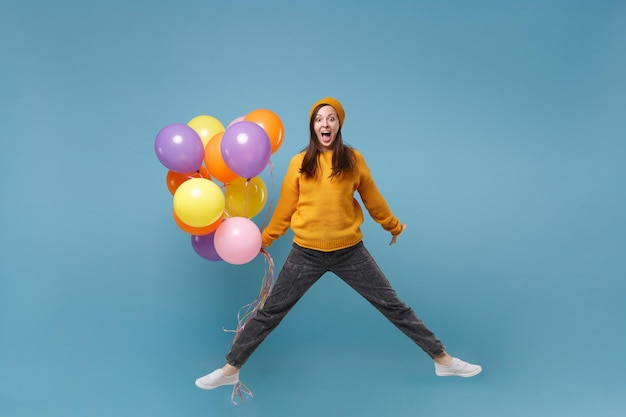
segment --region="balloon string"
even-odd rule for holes
[[[230,330],[222,329],[226,332],[230,332],[235,333],[232,343],[233,345],[237,339],[245,328],[247,324],[257,311],[262,308],[270,293],[274,283],[274,262],[270,255],[265,249],[261,248],[260,253],[265,257],[265,271],[261,287],[259,294],[254,301],[242,307],[238,313],[237,318],[238,323],[236,330]],[[251,391],[240,379],[233,387],[231,395],[231,402],[235,405],[239,404],[234,400],[237,395],[243,403],[244,399],[244,394],[250,397],[254,397]]]
[[[265,272],[263,277],[260,291],[257,297],[252,302],[241,307],[237,315],[237,326],[235,330],[222,329],[226,332],[235,333],[232,342],[233,345],[249,321],[258,310],[262,308],[266,300],[270,293],[274,283],[274,262],[270,255],[263,247],[260,252],[265,257]]]
[[[238,396],[241,400],[243,403],[244,399],[244,394],[252,398],[254,396],[253,395],[250,389],[240,380],[233,386],[233,389],[231,395],[231,402],[234,406],[239,404],[235,401],[235,396]]]
[[[274,268],[274,262],[269,253],[262,247],[260,253],[265,257],[265,272],[263,277],[259,294],[252,302],[241,307],[237,315],[237,326],[235,330],[222,329],[227,332],[235,333],[232,342],[233,345],[250,319],[264,304],[273,286],[275,273]],[[261,229],[265,227],[269,215],[271,210],[272,202],[270,202]],[[273,164],[269,160],[270,174],[272,180],[271,187],[273,192],[274,184]],[[249,181],[250,180],[246,180],[246,187]],[[247,204],[247,193],[246,195],[246,206]],[[225,211],[226,217],[229,214]]]
[[[249,188],[251,184],[251,179],[246,179],[245,186],[245,199],[243,216],[247,218],[247,210],[249,202]]]
[[[258,310],[262,308],[269,295],[274,284],[275,269],[274,262],[269,253],[262,247],[260,253],[265,257],[265,270],[261,285],[260,292],[252,302],[241,307],[237,315],[237,326],[235,330],[230,330],[222,329],[226,332],[230,332],[235,333],[231,344],[234,344],[250,320]],[[234,398],[238,396],[243,403],[245,395],[253,398],[252,392],[240,379],[233,387],[231,394],[231,404],[238,405]],[[247,217],[246,213],[249,200],[249,189],[250,179],[246,179],[246,195],[244,209],[244,217]],[[261,230],[266,226],[273,204],[271,199],[263,220]],[[270,168],[271,186],[271,194],[273,194],[274,188],[274,180],[273,165],[270,160],[268,164]],[[228,211],[224,210],[225,217],[230,217]],[[226,183],[223,187],[225,189]]]

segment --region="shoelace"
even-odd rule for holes
[[[460,360],[455,358],[452,362],[450,366],[450,370],[451,369],[458,373],[463,372],[466,368],[468,364]]]

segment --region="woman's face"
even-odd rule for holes
[[[320,146],[325,151],[330,151],[335,140],[340,127],[339,119],[335,110],[332,106],[326,105],[319,109],[315,118],[313,126],[315,132]]]

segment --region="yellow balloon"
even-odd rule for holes
[[[173,199],[173,208],[176,215],[182,222],[190,226],[198,228],[207,226],[217,221],[223,214],[225,206],[225,199],[224,194],[219,186],[212,181],[204,178],[193,178],[184,182],[176,189]]]
[[[206,115],[200,115],[195,117],[188,122],[188,126],[192,128],[200,137],[205,148],[211,138],[216,134],[225,131],[225,129],[221,122],[216,118],[212,116]]]
[[[241,177],[237,178],[226,186],[225,194],[226,202],[226,212],[231,216],[251,218],[255,216],[261,212],[267,200],[267,189],[265,184],[261,178],[257,176],[247,180]]]

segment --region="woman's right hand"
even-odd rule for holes
[[[400,233],[396,235],[392,235],[392,238],[390,243],[388,244],[391,245],[395,244],[399,235],[406,229],[407,225],[408,224],[403,224],[402,227],[402,229]]]

